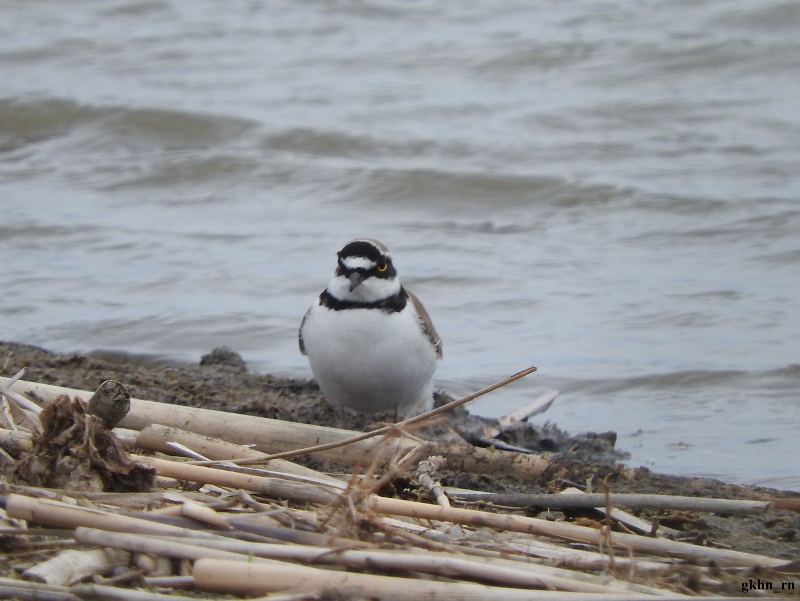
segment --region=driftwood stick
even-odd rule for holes
[[[26,580],[60,586],[68,586],[78,582],[90,576],[107,574],[118,566],[124,565],[128,562],[129,554],[115,549],[98,549],[87,551],[67,550],[50,559],[25,570],[22,577]]]
[[[5,599],[13,599],[16,601],[79,601],[79,598],[67,592],[63,593],[48,591],[43,591],[36,589],[26,589],[13,585],[0,585],[0,598]]]
[[[705,512],[729,514],[745,514],[762,513],[774,504],[769,501],[760,501],[715,499],[654,494],[632,494],[610,493],[611,506],[635,509],[649,508],[654,509]],[[577,508],[596,508],[605,506],[605,493],[562,494],[491,493],[444,489],[447,493],[461,501],[474,502],[487,502],[505,506],[522,507],[534,506],[554,509]]]
[[[167,594],[153,593],[142,590],[121,588],[94,584],[84,584],[71,587],[68,589],[76,598],[92,601],[197,601],[197,597],[180,596],[171,594]]]
[[[169,427],[158,424],[153,424],[143,429],[136,438],[136,445],[142,448],[169,454],[174,454],[174,450],[166,443],[171,442],[180,443],[213,460],[246,459],[260,460],[268,456],[266,454],[241,445],[183,430],[179,428]],[[343,482],[321,472],[285,460],[277,459],[269,461],[264,461],[263,467],[268,470],[277,471],[322,480],[328,480],[335,483]]]
[[[131,399],[131,408],[127,416],[120,423],[120,427],[140,430],[154,424],[178,428],[189,428],[194,432],[240,445],[253,444],[258,451],[275,454],[287,450],[313,447],[321,442],[340,443],[363,434],[353,431],[198,408],[180,406],[138,399]],[[451,469],[477,473],[512,473],[524,476],[534,476],[542,473],[551,463],[543,456],[505,452],[460,445],[433,445],[432,452],[446,458]],[[363,440],[320,452],[320,456],[329,460],[349,464],[373,458],[376,450],[390,456],[395,451],[404,456],[419,444],[406,437],[395,437],[388,446],[372,440]],[[19,380],[13,387],[19,391],[30,392],[49,403],[62,394],[89,399],[91,392]],[[0,386],[9,380],[0,376]],[[527,370],[521,374],[531,373]]]
[[[438,505],[445,507],[451,507],[450,503],[435,473],[446,465],[445,460],[439,456],[432,456],[427,459],[420,462],[415,471],[414,477],[423,489],[427,491],[434,499]]]
[[[534,557],[552,561],[562,568],[576,570],[605,571],[608,566],[608,555],[600,552],[567,547],[539,539],[532,536],[519,534],[511,537],[504,537],[499,548],[508,553],[509,551],[519,553],[529,561],[528,557]],[[661,572],[666,571],[682,560],[667,558],[653,558],[631,557],[627,556],[616,557],[617,567],[632,568],[638,573],[647,572]],[[515,559],[513,555],[508,557]]]
[[[653,523],[633,515],[621,509],[613,507],[608,494],[607,504],[610,509],[610,517],[614,520],[635,533],[662,537],[680,534],[677,530],[665,527],[659,525],[657,529]],[[586,493],[576,488],[570,487],[557,494],[565,495],[585,495]],[[590,510],[603,515],[607,515],[608,507],[597,507]]]
[[[185,543],[139,535],[119,532],[112,532],[84,527],[78,527],[75,532],[75,539],[80,543],[109,547],[153,555],[164,555],[181,559],[196,560],[203,557],[239,561],[269,561],[262,558],[250,558],[241,554],[213,548],[195,543]]]
[[[43,409],[22,395],[14,391],[10,390],[10,386],[16,384],[19,380],[15,378],[0,378],[0,393],[16,404],[19,408],[38,415]]]
[[[189,518],[205,523],[213,527],[228,530],[232,529],[225,517],[209,507],[189,501],[181,504],[180,509],[183,516]]]
[[[326,490],[319,486],[275,478],[251,475],[210,467],[201,466],[141,456],[136,456],[137,460],[142,462],[157,470],[159,475],[177,479],[239,489],[243,489],[266,494],[279,498],[293,501],[315,503],[325,505],[335,502],[338,497],[333,491],[338,489]]]
[[[320,596],[313,592],[308,592],[306,593],[295,593],[273,594],[248,599],[247,601],[320,601]]]
[[[146,576],[143,579],[146,584],[152,587],[156,587],[174,589],[190,589],[194,587],[194,579],[190,576]]]
[[[49,526],[65,528],[74,528],[82,526],[93,527],[113,531],[198,537],[208,537],[214,535],[142,519],[68,504],[46,499],[37,499],[11,493],[5,499],[5,511],[11,517]]]
[[[21,601],[78,601],[79,598],[70,593],[71,589],[67,587],[43,584],[8,578],[0,577],[0,598],[5,599],[13,599]]]
[[[472,401],[481,396],[505,386],[513,382],[529,375],[537,371],[537,367],[531,366],[512,375],[502,380],[471,394],[450,402],[444,405],[398,423],[397,426],[406,425],[410,425],[428,420],[433,417],[447,412],[452,409]]]
[[[437,601],[478,600],[510,601],[551,600],[559,598],[559,593],[547,590],[537,591],[487,586],[477,584],[441,582],[350,573],[299,566],[282,566],[209,559],[200,559],[194,564],[193,574],[196,586],[201,589],[216,592],[244,593],[250,591],[318,590],[331,595],[349,598],[371,598],[400,601],[418,601],[422,599],[433,599]],[[643,595],[616,591],[610,594],[596,593],[563,593],[569,601],[591,601],[629,599],[644,599]],[[683,595],[655,597],[663,601],[667,599],[686,600]]]
[[[505,430],[519,422],[545,411],[550,407],[560,392],[557,390],[549,390],[535,398],[527,404],[498,419],[499,425],[501,431]]]

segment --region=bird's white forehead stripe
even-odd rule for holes
[[[343,259],[342,260],[343,265],[348,269],[355,269],[360,268],[367,269],[371,269],[375,267],[376,263],[365,257],[354,256],[350,256]]]

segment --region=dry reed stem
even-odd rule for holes
[[[68,528],[87,526],[113,531],[198,537],[210,537],[214,535],[133,517],[68,504],[47,499],[36,499],[12,493],[5,498],[5,508],[8,516],[43,525]]]
[[[159,475],[192,482],[198,482],[236,489],[243,489],[293,501],[329,505],[336,501],[339,495],[325,487],[290,481],[279,478],[256,476],[214,468],[172,461],[150,457],[135,456],[137,460],[142,462],[156,469]]]
[[[23,578],[30,581],[60,586],[69,586],[90,576],[107,574],[112,571],[115,567],[125,565],[129,559],[130,554],[112,549],[97,549],[88,551],[70,550],[64,551],[53,557],[26,570],[23,574]]]
[[[69,591],[78,598],[89,601],[197,601],[197,597],[191,597],[179,595],[154,593],[138,589],[130,589],[120,588],[95,584],[84,584],[70,587]]]
[[[227,530],[232,529],[226,519],[221,515],[212,509],[208,507],[189,501],[180,504],[180,513],[185,517],[196,520],[202,523],[205,523],[215,528]]]
[[[761,513],[773,506],[773,501],[736,500],[678,496],[655,494],[637,494],[609,493],[611,506],[632,509],[651,509],[705,512],[738,515]],[[492,493],[445,489],[446,492],[460,501],[469,502],[484,502],[513,507],[528,507],[533,506],[554,509],[577,508],[596,508],[605,506],[605,493],[564,494]]]
[[[321,591],[329,595],[340,595],[350,599],[364,597],[384,600],[413,601],[428,599],[439,601],[471,600],[516,601],[531,601],[550,600],[562,598],[570,601],[597,601],[653,599],[685,601],[685,596],[675,594],[660,596],[647,595],[617,591],[610,593],[583,593],[567,592],[561,593],[550,590],[538,591],[481,585],[469,583],[429,581],[407,578],[399,578],[332,571],[302,566],[282,566],[210,559],[200,559],[195,562],[193,573],[197,587],[207,591],[241,593],[254,590],[271,591]]]
[[[212,548],[204,544],[200,546],[194,542],[176,542],[159,538],[128,533],[112,532],[86,527],[78,527],[75,532],[75,540],[81,543],[115,548],[157,556],[162,555],[176,558],[194,560],[204,557],[237,561],[247,560],[262,561],[270,561],[263,558],[249,558],[238,553]],[[187,540],[181,536],[180,540]]]
[[[159,424],[153,424],[143,429],[136,438],[136,443],[138,447],[169,454],[175,454],[167,443],[172,442],[180,443],[202,454],[212,460],[222,460],[251,459],[263,464],[265,469],[343,484],[340,481],[321,472],[287,461],[278,459],[270,461],[266,459],[268,455],[244,446],[177,428],[164,426]]]
[[[43,409],[22,395],[9,389],[20,379],[15,376],[1,383],[0,384],[0,393],[16,404],[19,408],[38,415]]]
[[[507,553],[517,553],[528,561],[527,557],[533,557],[557,565],[566,569],[595,571],[604,570],[607,565],[608,559],[606,555],[599,552],[567,547],[538,539],[530,535],[514,533],[511,539],[502,539],[496,544]],[[622,566],[630,568],[635,567],[636,571],[657,572],[671,569],[678,560],[670,558],[637,558],[621,557],[616,560]],[[514,555],[506,555],[510,559],[514,559]],[[485,543],[480,548],[488,548]]]
[[[414,477],[421,487],[428,492],[438,505],[449,508],[451,504],[436,476],[436,471],[442,468],[446,465],[446,461],[441,456],[433,456],[425,460],[420,462],[414,473]]]
[[[503,416],[498,420],[500,429],[505,430],[518,423],[547,410],[552,404],[559,394],[559,390],[548,390],[535,398],[527,404],[514,410],[510,413]]]
[[[29,582],[10,578],[0,577],[0,592],[1,598],[24,599],[35,599],[45,601],[53,600],[76,601],[79,599],[71,594],[68,587]],[[32,593],[36,595],[26,596],[25,593]]]

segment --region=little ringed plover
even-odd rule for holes
[[[362,238],[350,241],[339,251],[336,270],[328,285],[304,316],[299,331],[299,350],[308,357],[311,369],[323,393],[334,406],[369,414],[394,410],[396,417],[408,417],[430,409],[433,404],[432,376],[442,355],[442,342],[421,302],[400,284],[389,249],[377,240]]]

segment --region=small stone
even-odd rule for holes
[[[200,366],[221,365],[228,366],[233,368],[237,371],[244,372],[247,370],[246,364],[240,355],[227,346],[214,348],[210,353],[203,356],[200,361]]]

